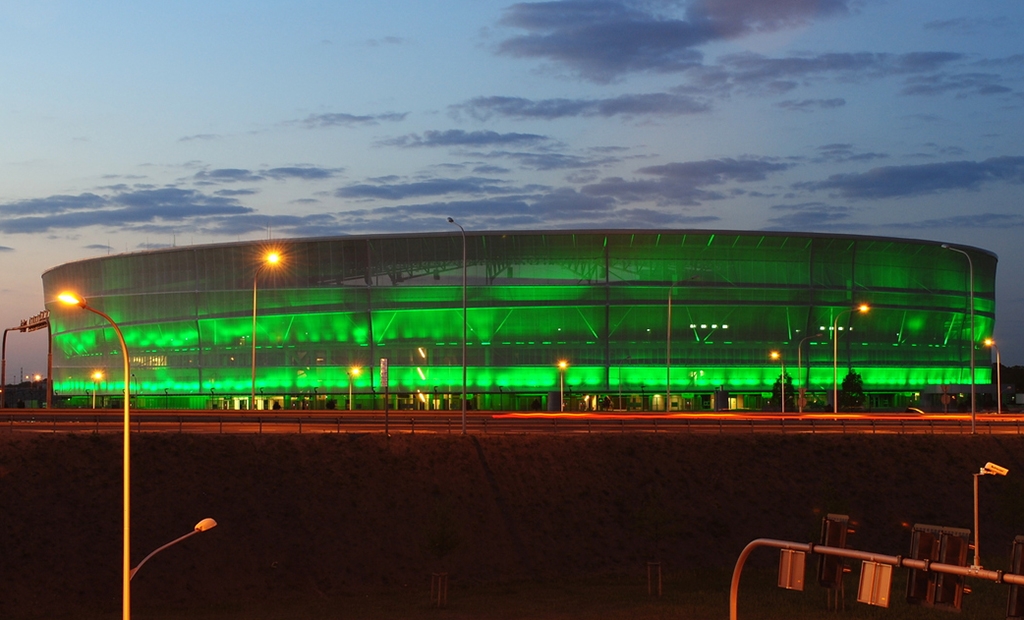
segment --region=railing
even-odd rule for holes
[[[777,434],[971,434],[970,415],[845,414],[835,415],[679,414],[618,415],[602,414],[528,414],[472,413],[467,420],[467,432],[474,434],[576,433]],[[370,433],[387,431],[392,434],[418,433],[457,434],[461,432],[461,419],[457,412],[391,412],[386,418],[384,412],[364,411],[272,411],[258,412],[214,410],[188,411],[132,410],[131,416],[132,431],[139,432],[215,433]],[[78,410],[9,409],[0,411],[0,428],[12,432],[109,432],[123,430],[123,413],[116,410]],[[983,414],[976,419],[976,434],[1024,435],[1024,416]]]

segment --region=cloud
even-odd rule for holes
[[[6,246],[0,246],[0,252],[10,252],[14,251],[14,249],[10,247]]]
[[[695,48],[705,44],[754,32],[771,31],[803,24],[812,19],[847,13],[845,0],[780,0],[769,2],[758,0],[704,0],[691,3],[684,12],[675,1],[659,3],[619,0],[566,0],[562,1],[517,3],[507,8],[500,24],[526,32],[501,41],[496,53],[522,58],[539,58],[568,67],[582,77],[597,82],[607,82],[628,72],[680,72],[699,64],[703,56]]]
[[[194,178],[201,183],[250,182],[256,182],[265,180],[266,178],[252,171],[241,169],[217,169],[201,171],[195,174]]]
[[[280,180],[292,178],[306,180],[316,180],[332,178],[341,173],[343,169],[333,169],[310,166],[293,166],[291,167],[280,167],[272,168],[262,171],[261,174],[270,178]]]
[[[846,100],[842,98],[832,98],[830,99],[818,99],[790,100],[778,102],[774,106],[787,110],[808,112],[816,110],[831,109],[842,107],[846,105]]]
[[[257,171],[233,168],[198,171],[193,177],[198,185],[224,184],[229,183],[243,182],[252,183],[264,181],[268,179],[281,180],[293,179],[310,180],[317,180],[333,178],[343,171],[339,168],[334,169],[309,166],[293,166],[289,167],[278,167]]]
[[[770,208],[774,211],[786,212],[781,215],[769,218],[770,225],[767,230],[823,230],[840,228],[846,230],[851,228],[850,218],[856,212],[851,207],[832,206],[819,202],[809,202],[800,204],[784,205],[775,205]]]
[[[500,133],[492,131],[481,131],[447,130],[445,131],[425,131],[422,135],[412,134],[382,141],[378,143],[386,146],[413,147],[441,147],[470,146],[474,147],[498,145],[529,145],[542,143],[550,140],[545,136],[536,134],[516,133]]]
[[[1017,213],[1012,214],[1000,213],[986,213],[952,216],[951,217],[930,219],[914,222],[906,222],[893,225],[903,228],[924,229],[961,229],[968,228],[977,229],[981,228],[992,229],[1024,228],[1024,215]]]
[[[568,117],[661,116],[675,116],[704,113],[711,109],[710,104],[693,96],[669,93],[628,94],[604,99],[547,99],[534,101],[525,98],[496,96],[475,98],[463,104],[451,106],[452,112],[456,114],[463,112],[478,120],[487,120],[495,116],[518,119],[536,119],[551,120]]]
[[[820,162],[839,162],[862,161],[868,161],[876,159],[884,159],[890,156],[884,153],[868,152],[860,153],[856,152],[852,144],[840,143],[831,143],[816,148],[820,156],[815,157],[813,161]]]
[[[503,151],[473,153],[473,155],[483,158],[494,159],[507,159],[515,162],[521,167],[525,169],[542,171],[559,170],[569,170],[598,167],[618,162],[622,159],[614,156],[588,157],[562,153],[542,153]]]
[[[717,65],[695,68],[690,72],[689,77],[693,86],[726,95],[735,90],[749,94],[776,94],[788,92],[802,85],[829,79],[851,82],[895,76],[914,76],[942,69],[965,58],[964,54],[941,52],[921,52],[898,55],[866,52],[806,54],[774,58],[750,52],[721,56]]]
[[[153,222],[187,222],[215,215],[237,215],[252,211],[229,197],[209,196],[196,191],[176,188],[162,188],[121,192],[106,196],[83,194],[79,196],[60,196],[0,204],[0,213],[5,216],[0,221],[0,231],[8,233],[35,233],[61,229],[72,229],[93,226],[106,226],[122,228]]]
[[[763,159],[727,159],[720,159],[666,164],[638,169],[639,174],[658,177],[654,179],[630,180],[614,177],[583,186],[582,192],[589,195],[613,197],[624,203],[654,201],[658,204],[696,205],[703,201],[724,199],[727,195],[721,192],[704,189],[708,186],[721,185],[731,182],[749,182],[765,180],[769,174],[789,169],[793,164],[780,163]]]
[[[907,79],[901,93],[905,95],[920,95],[933,96],[953,92],[958,97],[964,97],[970,95],[996,95],[1014,92],[1010,88],[1001,84],[1001,75],[989,73],[968,72],[956,74],[941,73],[924,76],[916,76]]]
[[[390,178],[383,182],[354,184],[337,189],[333,195],[342,198],[398,200],[429,196],[438,196],[451,194],[492,195],[510,194],[523,191],[523,188],[512,188],[501,180],[482,177],[466,177],[457,179],[437,178],[422,181],[400,182]]]
[[[863,173],[833,175],[824,181],[795,184],[797,189],[831,190],[846,198],[870,199],[926,195],[955,190],[976,190],[988,182],[1024,183],[1024,157],[995,157],[980,162],[962,161],[873,168]]]
[[[408,113],[386,113],[371,115],[356,115],[345,113],[326,113],[322,114],[312,114],[300,122],[308,128],[315,128],[341,126],[347,127],[360,126],[373,126],[378,125],[382,122],[396,122],[404,120]]]
[[[179,142],[200,141],[211,141],[216,140],[220,138],[220,136],[216,134],[195,134],[197,135],[187,136],[183,137],[178,140]]]

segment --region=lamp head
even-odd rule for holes
[[[950,248],[949,244],[943,244],[942,243],[941,248],[946,249],[950,249]]]
[[[205,518],[195,525],[194,530],[200,532],[204,532],[212,529],[217,526],[217,522],[212,518]]]
[[[265,261],[267,264],[274,265],[280,262],[282,256],[277,252],[270,252],[265,257]]]
[[[558,363],[558,367],[563,370],[567,368],[569,363],[565,360],[560,360]]]
[[[857,310],[861,313],[866,313],[870,310],[870,306],[867,304],[860,304],[857,308]]]
[[[774,360],[780,359],[781,358],[781,354],[777,351],[771,351],[770,354],[770,358]]]
[[[453,218],[451,217],[447,217],[447,222],[451,224],[453,224],[455,223]]]
[[[1006,476],[1009,470],[1006,468],[991,462],[987,462],[981,469],[979,473],[982,475],[997,475]]]
[[[991,347],[995,345],[995,340],[991,338],[987,338],[983,341],[986,346],[987,346]]]
[[[65,291],[58,296],[58,300],[68,305],[77,305],[80,307],[85,308],[86,304],[85,300],[74,293]]]
[[[350,374],[353,376],[359,376],[361,372],[361,367],[355,366],[354,366],[349,369]]]

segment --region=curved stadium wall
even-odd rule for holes
[[[54,390],[69,405],[95,391],[112,396],[123,390],[119,344],[113,330],[96,315],[55,301],[62,290],[75,290],[120,325],[130,353],[133,386],[140,406],[249,407],[255,282],[258,409],[280,406],[345,407],[351,383],[357,408],[381,407],[378,363],[386,357],[395,406],[423,408],[461,408],[463,293],[467,294],[466,343],[470,406],[491,409],[524,409],[550,405],[563,379],[567,398],[613,398],[613,408],[664,410],[668,391],[672,409],[709,409],[717,389],[720,407],[759,408],[780,375],[780,362],[769,359],[769,351],[780,350],[787,373],[819,403],[826,402],[833,383],[833,347],[837,345],[840,382],[849,368],[860,374],[875,406],[899,406],[931,387],[969,384],[971,336],[970,299],[974,300],[975,344],[993,332],[996,256],[964,245],[952,251],[935,242],[861,236],[748,232],[667,230],[431,233],[299,239],[183,247],[89,259],[54,267],[42,275],[52,328]],[[976,383],[990,383],[989,351],[977,348]],[[270,249],[282,253],[281,265],[260,267]],[[845,312],[861,302],[871,304],[870,313]],[[570,364],[560,378],[559,360]]]

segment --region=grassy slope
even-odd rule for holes
[[[281,602],[295,597],[324,600],[392,588],[425,587],[433,570],[447,569],[454,585],[562,580],[599,575],[643,574],[646,561],[660,559],[668,571],[717,568],[726,574],[746,542],[761,537],[816,541],[821,516],[829,511],[849,514],[858,525],[849,546],[889,554],[907,553],[910,523],[972,527],[972,472],[989,459],[1010,468],[1010,477],[982,479],[982,550],[987,567],[1003,566],[1013,535],[1024,531],[1024,438],[897,436],[697,436],[660,434],[552,436],[395,436],[388,446],[380,435],[224,436],[141,435],[133,438],[133,555],[136,562],[152,549],[184,533],[203,517],[214,517],[221,525],[155,557],[132,583],[134,604],[201,608],[236,601]],[[120,436],[48,435],[27,437],[4,434],[0,444],[0,618],[116,610],[120,599]],[[429,548],[445,532],[460,544],[440,561]],[[768,550],[752,557],[754,568],[778,561]]]

